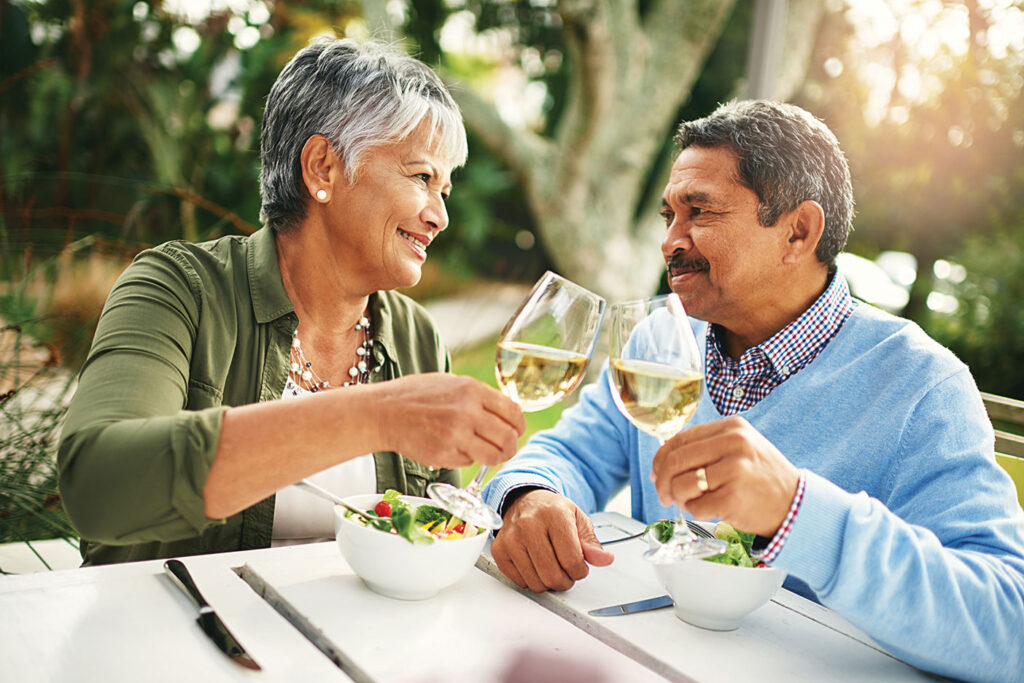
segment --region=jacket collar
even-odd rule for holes
[[[373,337],[376,343],[375,349],[382,349],[387,357],[393,361],[397,359],[394,333],[395,320],[392,303],[389,296],[382,292],[376,292],[370,296],[368,304],[371,316]],[[376,360],[381,363],[383,359],[378,356]]]
[[[267,323],[294,311],[294,307],[287,294],[283,284],[276,248],[276,235],[269,227],[263,227],[250,236],[251,247],[248,252],[247,268],[254,315],[259,323]]]

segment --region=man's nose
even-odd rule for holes
[[[675,218],[668,226],[662,242],[662,248],[663,256],[667,259],[674,253],[678,251],[688,252],[693,245],[689,229],[684,221]]]

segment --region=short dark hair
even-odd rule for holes
[[[758,219],[762,226],[774,226],[782,214],[795,208],[806,199],[816,201],[823,209],[825,222],[823,233],[816,250],[817,259],[833,268],[836,256],[844,249],[850,231],[854,208],[852,186],[848,164],[835,136],[825,124],[805,110],[795,105],[765,100],[743,100],[722,104],[709,116],[680,124],[675,140],[681,151],[690,146],[731,148],[738,158],[739,182],[754,191],[759,198]]]

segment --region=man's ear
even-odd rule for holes
[[[808,257],[816,258],[815,252],[824,230],[824,213],[822,207],[815,200],[804,200],[795,209],[787,214],[788,243],[783,256],[783,262],[789,264],[796,263]]]
[[[309,137],[303,146],[300,156],[300,165],[304,183],[310,196],[323,202],[329,201],[332,192],[336,181],[344,177],[344,172],[340,158],[336,155],[329,141],[322,135],[316,134]]]

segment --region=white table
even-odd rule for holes
[[[397,601],[372,593],[355,577],[332,543],[183,558],[205,596],[263,670],[252,673],[227,660],[195,624],[196,608],[165,575],[158,561],[0,578],[0,680],[73,681],[201,680],[206,681],[414,681],[418,683],[458,681],[619,681],[676,680],[719,681],[922,680],[930,677],[883,652],[865,636],[830,611],[784,590],[773,601],[749,616],[738,630],[725,633],[706,631],[677,620],[670,608],[620,617],[590,618],[588,609],[662,594],[650,567],[639,556],[644,546],[637,540],[608,546],[617,556],[611,567],[592,568],[590,576],[568,592],[537,595],[512,587],[484,555],[463,582],[424,602]],[[616,537],[641,528],[640,523],[612,512],[595,515],[600,536]]]
[[[183,558],[202,592],[234,634],[264,669],[254,673],[230,661],[197,626],[195,604],[164,574],[161,560],[0,578],[0,681],[126,681],[351,681],[230,569],[243,563],[250,552]]]

